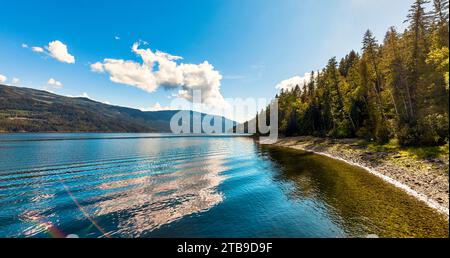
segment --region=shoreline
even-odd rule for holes
[[[423,202],[438,212],[446,216],[447,220],[449,219],[449,200],[448,195],[449,183],[448,170],[446,172],[441,169],[433,169],[432,162],[425,160],[418,161],[403,157],[406,163],[405,165],[397,164],[392,161],[398,157],[397,153],[392,152],[378,152],[374,153],[363,147],[355,145],[358,139],[345,139],[339,140],[304,136],[302,137],[289,137],[280,139],[272,146],[284,147],[306,151],[334,159],[339,160],[351,165],[359,167],[389,183],[401,189],[410,195]],[[373,156],[381,157],[380,160],[373,159]],[[448,164],[443,163],[448,167]]]

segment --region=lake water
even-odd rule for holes
[[[448,237],[448,221],[442,216],[407,194],[363,170],[329,158],[299,151],[258,145],[252,139],[244,137],[173,137],[163,134],[2,134],[0,138],[0,237],[64,237],[70,233],[83,237],[365,237],[369,235],[384,237]]]

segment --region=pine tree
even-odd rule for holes
[[[412,87],[412,92],[411,96],[414,101],[415,98],[415,92],[419,79],[419,73],[421,69],[423,69],[426,57],[426,53],[428,52],[428,43],[426,38],[427,28],[429,27],[430,15],[425,10],[424,4],[430,3],[428,0],[415,0],[415,3],[410,7],[409,13],[405,22],[410,22],[409,29],[408,28],[411,38],[411,65],[410,63],[411,74],[410,78]],[[414,105],[417,103],[413,103]]]
[[[382,44],[378,43],[369,29],[364,35],[361,55],[352,50],[340,60],[339,65],[336,58],[331,58],[324,69],[312,73],[312,79],[304,85],[299,85],[290,90],[283,90],[277,95],[279,104],[279,132],[288,135],[305,135],[343,137],[357,137],[376,140],[382,142],[395,138],[403,145],[434,145],[448,142],[449,134],[449,89],[448,0],[433,0],[433,12],[428,13],[425,7],[428,1],[422,0],[415,0],[410,9],[407,17],[408,27],[403,33],[397,32],[394,27],[389,28]]]
[[[389,135],[389,133],[386,122],[385,107],[384,102],[382,97],[383,81],[379,67],[380,57],[380,47],[377,42],[371,31],[367,30],[363,39],[363,58],[367,60],[368,77],[366,81],[367,83],[369,108],[372,107],[372,113],[371,111],[373,129],[372,129],[376,139],[380,142],[387,142]]]
[[[433,9],[434,7],[433,13],[434,17],[433,18],[434,22],[438,24],[443,24],[448,23],[449,17],[449,1],[447,0],[433,0]]]

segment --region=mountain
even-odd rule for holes
[[[67,97],[58,95],[44,91],[27,88],[0,85],[0,132],[170,132],[170,121],[173,115],[180,111],[175,110],[165,111],[145,112],[135,109],[105,104],[82,97],[76,98]],[[221,120],[223,126],[229,123],[235,125],[236,123],[222,117],[216,117]],[[224,129],[226,133],[230,127]],[[183,111],[192,114],[192,111]],[[200,115],[204,117],[205,113]]]

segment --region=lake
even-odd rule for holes
[[[333,159],[301,151],[259,145],[249,137],[174,137],[168,134],[0,134],[0,237],[64,237],[70,234],[91,238],[104,237],[350,237],[448,237],[448,222],[445,217],[402,191],[361,169]]]

